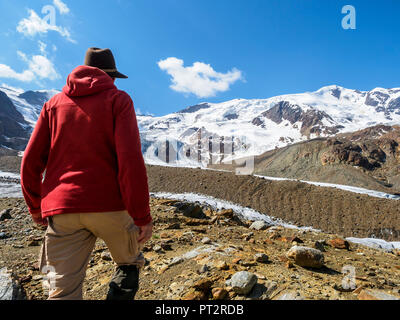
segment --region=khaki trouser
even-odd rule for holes
[[[119,266],[130,265],[135,265],[139,268],[144,265],[144,259],[137,241],[139,229],[134,223],[127,211],[119,211],[115,212],[105,212],[61,214],[50,217],[40,255],[40,270],[45,273],[50,272],[48,276],[50,286],[49,293],[49,300],[82,300],[82,286],[86,273],[86,269],[97,238],[103,239],[107,246],[115,263]]]

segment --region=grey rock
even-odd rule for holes
[[[182,212],[183,215],[190,218],[205,219],[208,217],[204,214],[202,207],[199,205],[190,203],[182,202],[178,202],[173,205],[178,209],[178,210]]]
[[[258,221],[256,221],[251,224],[250,229],[259,230],[264,230],[271,226],[266,222],[262,220]]]
[[[0,212],[0,221],[4,221],[6,219],[12,219],[11,213],[10,215],[11,209],[9,208],[7,209],[5,209]]]
[[[294,291],[284,291],[277,296],[272,299],[275,300],[304,300],[304,298],[301,294]]]
[[[173,266],[181,263],[185,260],[181,257],[174,257],[168,265],[171,266]]]
[[[0,239],[7,239],[11,237],[4,232],[0,232]]]
[[[256,261],[261,263],[265,263],[269,262],[269,258],[266,254],[262,253],[257,253],[256,255],[255,253],[255,257],[254,255]]]
[[[6,268],[2,268],[1,270],[0,268],[0,300],[24,300],[25,296],[23,290],[16,281],[13,275],[9,272],[8,272]]]
[[[154,246],[153,247],[153,251],[158,252],[160,252],[162,249],[160,245],[156,245]]]
[[[257,282],[258,279],[256,275],[250,272],[245,271],[241,271],[234,274],[231,279],[226,281],[227,285],[232,287],[233,290],[238,294],[245,295],[249,293],[253,288]]]
[[[210,244],[211,243],[211,239],[207,237],[205,237],[200,241],[204,244]]]

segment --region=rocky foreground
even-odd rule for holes
[[[147,264],[141,272],[140,289],[136,298],[145,300],[152,299],[162,300],[193,299],[211,300],[224,299],[239,300],[243,299],[280,300],[304,299],[377,300],[400,299],[400,252],[378,250],[347,242],[339,235],[328,234],[302,229],[288,229],[278,226],[270,226],[264,222],[244,221],[239,219],[231,209],[216,211],[207,206],[173,200],[151,198],[151,207],[155,225],[153,237],[143,249]],[[38,271],[37,260],[44,231],[32,223],[22,199],[0,199],[0,267],[3,271],[0,282],[5,284],[4,267],[14,276],[14,298],[45,299],[46,293],[42,287],[43,275]],[[115,268],[105,244],[99,239],[89,263],[84,288],[84,299],[105,299],[109,281]]]

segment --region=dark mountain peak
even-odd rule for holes
[[[48,94],[49,93],[37,91],[27,91],[23,93],[18,96],[23,99],[30,104],[35,105],[39,105],[41,106],[49,99]]]
[[[331,91],[332,96],[337,97],[335,98],[340,99],[341,93],[341,89],[338,87],[334,88]]]
[[[2,91],[0,91],[0,115],[25,124],[25,120],[22,115],[18,112],[10,98],[7,95],[7,94]]]
[[[192,113],[196,112],[201,109],[205,109],[210,107],[211,106],[207,103],[203,103],[188,107],[182,110],[177,112],[178,113]]]
[[[280,101],[280,102],[270,109],[262,113],[261,115],[273,121],[278,124],[280,124],[283,120],[287,120],[292,124],[300,120],[302,112],[302,109],[297,105],[291,104],[290,102],[286,101]]]

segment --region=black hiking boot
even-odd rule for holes
[[[139,286],[139,269],[134,265],[125,265],[123,266],[119,266],[113,276],[109,285],[109,289],[106,300],[133,300],[138,290]]]

